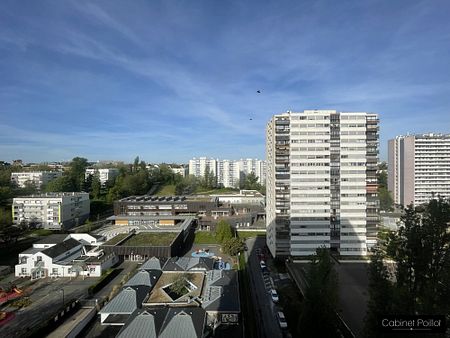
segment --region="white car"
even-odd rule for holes
[[[271,289],[270,293],[271,295],[272,300],[275,304],[276,303],[279,301],[279,297],[277,291],[275,289]]]
[[[266,267],[265,261],[261,260],[260,263],[260,265],[261,269],[265,269]]]
[[[277,311],[277,317],[280,328],[284,329],[287,328],[287,323],[283,312],[279,311],[278,313]]]

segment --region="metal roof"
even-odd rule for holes
[[[142,271],[138,271],[124,286],[132,286],[141,285],[152,286],[152,285],[150,278],[150,273],[144,270],[140,270]]]
[[[41,248],[36,248],[32,247],[20,253],[21,254],[31,254],[31,255],[39,252],[45,249]]]
[[[213,269],[214,261],[212,258],[202,257],[173,257],[168,260],[164,266],[163,271],[178,271],[201,270],[205,270],[207,271]]]
[[[45,238],[38,240],[40,241],[35,242],[35,244],[55,244],[63,242],[69,235],[67,234],[52,234],[48,236],[45,237]]]
[[[124,326],[120,333],[115,337],[120,338],[150,338],[157,337],[154,316],[146,311],[143,312],[134,317],[131,322]]]
[[[74,239],[70,238],[66,240],[51,247],[42,250],[42,253],[52,258],[55,258],[68,251],[78,246],[82,246],[82,244],[78,241]]]
[[[171,338],[176,337],[191,338],[197,338],[198,336],[195,329],[192,317],[184,311],[177,312],[179,313],[174,312],[174,316],[170,318],[170,321],[168,322],[159,336],[161,338]]]
[[[101,309],[100,313],[115,313],[130,314],[137,309],[137,302],[136,291],[130,287],[126,287],[115,297]]]
[[[145,270],[161,270],[161,264],[159,259],[155,257],[153,257],[151,258],[145,262],[144,262],[140,268],[140,269]]]

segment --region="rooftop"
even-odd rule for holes
[[[51,247],[42,250],[42,253],[52,258],[58,257],[59,256],[67,251],[68,251],[78,246],[82,246],[82,244],[78,241],[71,238],[68,239]]]
[[[173,241],[178,235],[178,233],[168,232],[161,232],[155,233],[145,232],[141,232],[132,236],[120,244],[120,246],[165,246],[170,245]]]

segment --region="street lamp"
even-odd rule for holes
[[[62,293],[62,306],[64,309],[65,304],[64,297],[64,290],[62,287],[59,291],[63,292]]]

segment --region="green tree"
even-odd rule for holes
[[[222,248],[223,252],[231,256],[235,256],[236,255],[240,252],[244,250],[244,242],[239,238],[234,237],[226,239],[223,241]]]
[[[385,162],[384,162],[379,165],[379,170],[377,174],[378,194],[378,195],[380,202],[380,209],[386,211],[392,211],[393,209],[393,199],[391,194],[388,190],[387,183],[387,166]]]
[[[305,296],[299,321],[299,327],[298,331],[302,333],[302,336],[309,337],[340,337],[338,330],[337,308],[338,304],[338,278],[333,266],[333,262],[329,250],[324,248],[318,248],[317,255],[312,256],[307,275],[307,279],[308,285],[305,291]]]
[[[384,255],[382,251],[376,248],[371,257],[371,262],[369,266],[369,298],[367,306],[367,312],[365,320],[364,333],[365,337],[375,337],[382,334],[379,332],[378,321],[379,316],[384,316],[389,314],[393,314],[393,286],[390,280],[390,275],[384,262]]]
[[[72,181],[72,185],[74,189],[74,190],[71,191],[81,191],[85,178],[85,171],[89,164],[86,158],[76,157],[75,156],[70,163],[69,176]]]
[[[260,179],[254,174],[256,173],[251,172],[250,174],[246,175],[241,185],[241,189],[252,190],[261,190],[262,186],[258,183],[258,179]]]
[[[227,240],[232,238],[233,236],[233,230],[231,226],[228,222],[224,220],[221,220],[217,223],[215,231],[215,236],[218,242],[222,244],[223,243]]]
[[[51,181],[44,187],[44,191],[47,192],[71,192],[76,191],[76,187],[74,186],[74,182],[70,176],[66,175],[63,176],[55,179]]]
[[[391,194],[386,187],[378,187],[378,194],[380,202],[380,209],[386,211],[392,211],[393,209],[393,199]]]
[[[134,158],[133,166],[133,170],[131,171],[136,172],[137,172],[139,168],[139,164],[140,160],[139,156],[136,156],[135,160]]]
[[[98,199],[100,197],[101,193],[101,182],[98,174],[97,174],[92,177],[92,183],[91,187],[92,195],[94,199]]]
[[[391,310],[391,312],[399,314],[450,314],[450,308],[450,258],[450,201],[440,200],[432,200],[422,208],[415,208],[411,205],[406,208],[402,217],[403,224],[396,233],[388,234],[386,251],[381,251],[384,259],[389,254],[395,262],[395,282],[389,282],[389,277],[385,269],[380,266],[381,258],[377,259],[371,263],[370,274],[370,280],[377,283],[371,282],[369,292],[370,298],[366,324],[367,336],[374,337],[380,337],[378,333],[374,331],[376,314]],[[392,283],[392,291],[386,292],[388,283]],[[385,300],[379,299],[383,293]],[[388,308],[391,303],[392,309]]]
[[[169,287],[171,291],[179,295],[183,295],[188,292],[187,291],[186,289],[189,283],[188,282],[192,277],[193,276],[189,273],[185,273],[181,274],[176,274],[173,279],[172,283]]]

